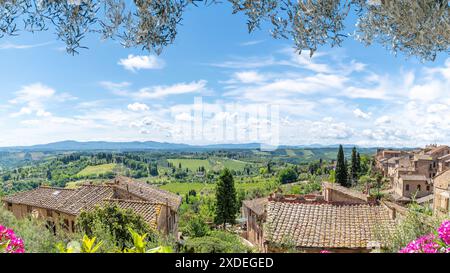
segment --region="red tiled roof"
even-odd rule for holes
[[[3,201],[13,203],[26,205],[44,208],[49,209],[54,209],[60,206],[62,201],[71,196],[76,190],[62,188],[41,186],[41,187],[32,190],[21,192],[11,195],[3,197]]]
[[[172,210],[177,211],[181,204],[182,198],[179,196],[170,192],[162,190],[143,182],[135,181],[127,177],[119,176],[108,184],[112,186],[120,189],[138,197],[146,201],[155,202],[166,204],[166,201]]]
[[[373,241],[377,241],[377,230],[379,230],[381,235],[393,229],[395,223],[389,216],[388,211],[383,207],[364,204],[354,205],[315,204],[299,203],[291,203],[270,201],[267,206],[267,234],[266,238],[268,242],[277,244],[292,243],[297,247],[312,248],[366,248],[369,242]]]
[[[164,205],[165,204],[147,202],[145,201],[132,200],[110,199],[106,199],[105,202],[111,204],[115,204],[119,207],[123,209],[130,209],[136,213],[142,216],[143,218],[152,228],[157,229],[158,219],[161,210]]]

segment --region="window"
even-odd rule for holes
[[[430,186],[428,184],[426,187],[427,192],[428,191],[430,191]]]
[[[52,217],[53,215],[53,214],[52,210],[48,209],[46,211],[47,217]]]
[[[7,209],[11,211],[12,211],[12,203],[8,202],[7,205]]]
[[[420,191],[421,191],[421,185],[419,185],[421,184],[417,185],[417,190]]]
[[[409,184],[406,184],[405,189],[407,191],[409,191]]]
[[[32,207],[31,206],[27,206],[27,213],[32,213]]]

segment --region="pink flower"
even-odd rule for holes
[[[438,253],[439,251],[439,246],[435,241],[436,237],[432,234],[429,234],[424,236],[420,237],[416,240],[410,242],[407,246],[400,250],[400,253]]]
[[[326,250],[321,250],[320,253],[332,253],[330,251]]]
[[[0,225],[0,245],[6,246],[4,245],[7,244],[5,249],[7,254],[8,253],[23,253],[25,252],[24,248],[24,244],[22,239],[16,236],[13,230]]]
[[[438,229],[438,232],[439,236],[444,243],[448,245],[450,245],[450,220],[445,220]]]

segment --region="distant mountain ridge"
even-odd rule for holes
[[[122,151],[145,150],[216,150],[221,149],[225,150],[240,149],[257,149],[261,148],[261,143],[229,144],[194,145],[163,142],[149,141],[145,141],[141,142],[137,141],[129,142],[119,142],[97,141],[80,142],[78,141],[68,140],[58,142],[28,146],[0,147],[0,151],[6,152],[21,151],[75,151],[108,150]],[[310,149],[317,148],[337,148],[339,144],[331,145],[312,144],[310,145],[280,145],[277,149],[302,148]],[[350,148],[356,145],[342,145],[346,148]]]

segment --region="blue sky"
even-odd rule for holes
[[[232,15],[229,4],[209,7],[191,8],[186,12],[175,43],[166,48],[159,57],[139,49],[126,49],[114,41],[100,41],[98,36],[88,37],[83,43],[90,48],[73,57],[64,52],[64,43],[56,40],[52,31],[34,34],[24,33],[16,37],[5,37],[0,40],[0,131],[0,146],[27,145],[65,140],[143,141],[148,140],[199,144],[251,142],[277,138],[279,143],[297,145],[318,143],[323,144],[348,143],[366,146],[414,146],[432,143],[450,143],[450,58],[445,54],[439,55],[436,61],[422,63],[415,58],[407,58],[402,55],[395,56],[377,44],[367,47],[349,38],[339,48],[321,47],[311,60],[307,51],[300,55],[295,53],[289,40],[273,40],[265,27],[251,34],[247,33],[246,18],[242,15]],[[197,128],[194,100],[202,100],[204,112],[201,131]],[[277,115],[251,116],[262,109],[277,110]],[[354,18],[350,17],[347,31],[351,31]],[[256,127],[259,131],[253,134]]]

